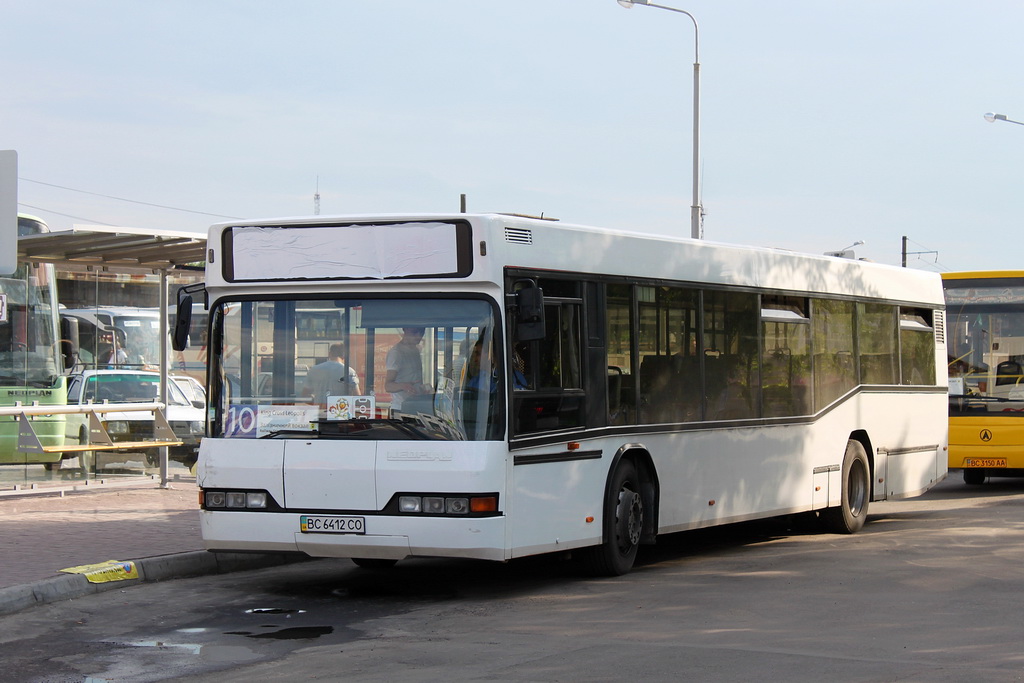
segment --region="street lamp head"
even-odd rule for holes
[[[994,113],[985,113],[984,116],[985,120],[989,122],[994,122],[998,120],[1006,120],[1006,116],[1002,114]]]
[[[617,0],[618,4],[623,7],[627,9],[631,9],[635,4],[646,5],[648,4],[648,0]]]

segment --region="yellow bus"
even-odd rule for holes
[[[965,483],[974,485],[983,484],[990,476],[1024,476],[1024,330],[1024,271],[949,272],[942,275],[947,308],[949,379],[949,469],[962,469]]]

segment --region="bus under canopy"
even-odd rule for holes
[[[60,353],[58,326],[56,281],[53,264],[32,265],[21,262],[13,274],[0,276],[0,406],[11,407],[17,402],[27,405],[37,402],[43,405],[66,405],[66,382],[62,375],[64,360]],[[18,424],[16,416],[0,416],[0,464],[42,462],[49,466],[61,458],[59,453],[28,454],[17,451]],[[63,415],[48,415],[34,420],[36,432],[45,446],[55,446],[63,443],[65,419]],[[24,215],[18,215],[18,233],[20,237],[50,232],[41,219]]]

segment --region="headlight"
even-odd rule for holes
[[[498,513],[498,498],[496,494],[467,494],[463,495],[415,494],[405,494],[398,497],[397,506],[397,511],[406,514],[424,514],[438,516],[458,516],[469,515],[490,516]]]
[[[222,490],[200,490],[200,506],[205,509],[258,510],[264,510],[271,506],[272,500],[266,491]]]
[[[127,421],[110,421],[105,423],[106,432],[111,435],[124,435],[129,433],[129,427]]]
[[[205,423],[202,421],[177,421],[169,423],[172,429],[178,437],[193,435],[203,435],[205,430]]]

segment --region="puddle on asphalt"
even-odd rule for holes
[[[262,654],[247,647],[235,645],[235,646],[216,643],[193,643],[152,640],[141,640],[121,643],[126,646],[140,648],[149,648],[198,656],[209,662],[223,663],[228,662],[240,664],[257,660],[261,658]],[[182,629],[178,631],[198,631],[205,632],[211,629]],[[92,683],[101,683],[107,679],[94,678]]]
[[[306,627],[291,627],[275,631],[256,634],[243,634],[247,637],[255,639],[294,640],[307,639],[312,639],[331,634],[335,629],[331,626],[308,626]]]
[[[287,615],[296,614],[305,614],[307,610],[282,608],[255,608],[253,609],[244,610],[246,614],[283,614]]]
[[[279,628],[278,624],[262,624],[259,628],[278,630],[255,633],[251,631],[230,631],[223,634],[228,635],[236,635],[256,639],[293,640],[313,639],[333,633],[335,629],[331,626],[308,626]],[[254,608],[245,610],[245,614],[256,615],[284,615],[287,619],[298,614],[306,614],[306,610],[290,608],[266,607],[264,608]]]

